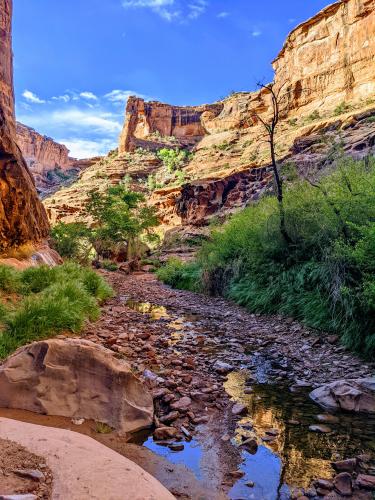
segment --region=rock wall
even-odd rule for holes
[[[374,98],[375,92],[375,0],[341,0],[325,8],[312,18],[296,27],[289,35],[280,53],[273,63],[275,74],[275,82],[278,88],[283,87],[288,92],[289,108],[299,113],[312,111],[316,109],[333,109],[342,102],[352,102]]]
[[[16,247],[26,243],[38,243],[48,235],[49,225],[45,211],[38,197],[32,177],[16,143],[16,133],[14,113],[13,69],[12,58],[11,31],[12,0],[0,0],[0,130],[0,253],[7,251],[10,247]]]
[[[66,146],[58,143],[46,136],[41,135],[33,129],[27,126],[17,122],[16,126],[17,138],[17,142],[26,161],[30,169],[33,174],[47,174],[48,172],[57,168],[66,171],[72,168],[76,160],[69,157],[69,151]]]
[[[120,139],[119,148],[120,153],[134,150],[138,145],[136,140],[148,140],[153,141],[152,134],[156,134],[162,137],[175,137],[181,144],[188,145],[192,145],[200,140],[207,133],[201,120],[202,113],[209,113],[215,115],[219,114],[222,109],[222,104],[205,105],[196,107],[185,107],[173,106],[158,102],[145,102],[143,98],[131,97],[127,101],[125,123]]]

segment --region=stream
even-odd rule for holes
[[[287,499],[301,487],[308,488],[315,478],[331,478],[334,472],[330,462],[375,452],[375,416],[341,414],[329,415],[309,399],[307,389],[301,388],[292,392],[288,386],[269,382],[267,375],[267,360],[241,349],[232,355],[239,363],[238,367],[227,375],[222,387],[233,401],[246,405],[249,414],[237,420],[234,433],[230,440],[234,448],[240,451],[241,461],[239,469],[243,474],[228,491],[228,497],[234,500],[243,499],[268,500]],[[207,329],[202,316],[195,314],[178,316],[174,310],[151,303],[127,300],[126,305],[137,312],[147,315],[155,321],[162,321],[172,329],[170,344],[177,347],[190,342]],[[144,446],[174,464],[183,464],[192,471],[198,480],[209,483],[208,471],[205,466],[205,456],[209,451],[206,446],[210,430],[209,425],[202,425],[197,437],[186,441],[182,450],[173,452],[165,443],[159,444],[149,435],[142,440]],[[204,349],[204,355],[214,357],[223,352],[224,347],[214,345]],[[239,445],[248,438],[256,439],[258,447],[250,451]],[[322,424],[329,427],[329,432],[314,432],[308,427]],[[251,373],[248,369],[249,364],[253,367]],[[223,438],[228,431],[223,429]]]

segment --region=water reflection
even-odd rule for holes
[[[309,425],[318,423],[317,416],[323,412],[303,394],[294,394],[279,386],[257,385],[253,387],[253,394],[245,395],[246,370],[229,374],[225,389],[233,399],[246,405],[249,410],[249,416],[238,421],[235,440],[239,445],[246,437],[253,437],[261,444],[253,457],[244,451],[242,469],[246,474],[231,490],[231,497],[235,498],[247,491],[245,498],[254,498],[277,499],[284,486],[308,487],[314,478],[327,478],[332,476],[331,461],[355,456],[361,453],[370,451],[375,440],[375,419],[368,416],[360,416],[340,415],[338,424],[329,424],[332,429],[331,434],[320,434],[309,431]],[[249,488],[244,484],[249,481],[254,481],[255,486],[251,494]],[[270,431],[274,439],[266,433]],[[267,442],[261,440],[266,436]]]
[[[126,301],[126,306],[142,314],[146,314],[150,315],[151,319],[158,320],[164,318],[168,319],[170,316],[167,311],[165,307],[152,304],[148,302],[141,302],[130,300]]]

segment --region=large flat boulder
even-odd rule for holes
[[[0,407],[27,410],[42,414],[91,419],[104,423],[123,433],[137,431],[151,426],[153,422],[153,400],[151,395],[139,379],[134,376],[128,363],[115,357],[113,352],[91,342],[79,339],[52,339],[33,343],[21,348],[8,358],[0,368]]]
[[[4,418],[0,418],[0,438],[14,441],[45,460],[53,475],[52,500],[173,500],[175,497],[153,477],[133,462],[89,437],[81,434],[63,429],[51,428]]]
[[[334,410],[342,410],[356,412],[375,413],[375,378],[363,378],[365,379],[344,380],[340,380],[321,386],[310,393],[310,398],[324,408]]]

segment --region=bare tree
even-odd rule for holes
[[[279,208],[280,216],[280,231],[285,241],[288,245],[292,243],[292,240],[287,231],[284,204],[283,181],[280,173],[276,155],[276,132],[280,119],[280,104],[282,99],[286,97],[287,93],[281,96],[283,86],[276,90],[274,83],[267,84],[257,83],[258,88],[270,94],[272,106],[272,113],[269,120],[261,117],[259,113],[254,112],[253,116],[262,124],[267,134],[267,141],[269,145],[274,181]]]

